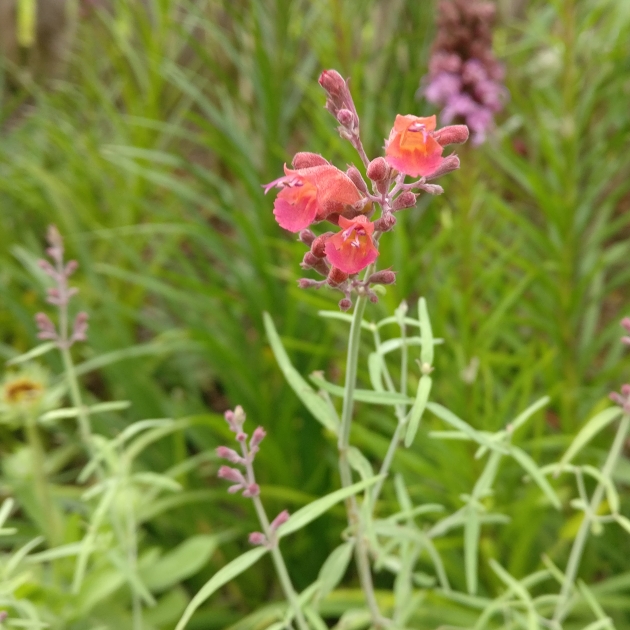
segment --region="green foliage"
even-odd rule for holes
[[[217,413],[239,402],[270,433],[259,455],[262,488],[271,508],[297,510],[339,486],[330,450],[339,419],[333,411],[347,329],[341,314],[319,319],[313,311],[334,309],[334,296],[295,289],[303,247],[280,234],[260,185],[276,178],[297,149],[326,153],[340,166],[357,158],[336,135],[315,79],[322,68],[335,67],[351,78],[368,155],[376,156],[396,114],[428,111],[414,96],[425,69],[434,19],[432,2],[157,0],[146,3],[120,0],[80,22],[66,77],[48,91],[22,74],[17,91],[5,81],[12,69],[4,67],[0,97],[0,285],[0,355],[8,360],[37,345],[33,320],[48,282],[37,265],[47,224],[57,224],[72,256],[80,262],[78,307],[91,315],[90,342],[76,351],[76,366],[95,433],[103,436],[85,480],[100,466],[116,481],[86,487],[78,472],[89,462],[76,432],[77,406],[69,400],[59,357],[46,346],[28,357],[45,363],[64,402],[38,419],[46,484],[60,514],[47,513],[33,486],[33,447],[23,430],[1,425],[2,485],[19,506],[0,510],[13,529],[3,540],[3,607],[34,628],[132,627],[140,600],[146,628],[173,628],[193,595],[244,550],[246,533],[257,527],[253,512],[215,486],[216,459],[207,453],[227,437]],[[400,521],[380,523],[378,536],[425,549],[418,568],[385,563],[375,580],[385,602],[392,584],[401,601],[396,614],[411,627],[472,626],[501,609],[517,625],[544,601],[550,579],[557,582],[583,519],[567,510],[574,477],[590,493],[602,482],[614,522],[588,541],[581,566],[575,617],[566,628],[629,623],[623,600],[630,583],[625,548],[629,475],[626,459],[604,478],[596,476],[612,441],[613,412],[604,409],[604,397],[630,374],[620,359],[618,318],[630,310],[628,58],[629,4],[615,0],[539,0],[522,9],[506,1],[495,37],[497,53],[506,63],[510,101],[491,144],[461,150],[462,168],[441,197],[399,214],[399,226],[382,248],[382,263],[398,271],[397,282],[368,313],[362,333],[376,344],[360,358],[359,422],[351,439],[372,462],[383,462],[391,436],[399,429],[409,445],[391,463],[400,484],[377,484],[377,515],[399,511]],[[298,591],[319,582],[319,616],[361,625],[363,600],[350,573],[338,588],[348,546],[328,560],[344,523],[336,508],[294,535],[283,551]],[[282,620],[286,610],[262,605],[277,598],[271,562],[264,558],[196,611],[189,628],[268,627]],[[424,294],[435,333],[435,362],[425,338],[396,338],[397,317],[375,320]],[[430,377],[415,370],[396,394],[388,384],[400,380],[400,349],[436,368]],[[411,515],[404,494],[414,505],[441,505],[449,516]],[[520,432],[519,412],[549,394],[548,406],[534,408]],[[570,473],[551,482],[543,465],[557,461]],[[401,422],[403,406],[415,410],[408,425]],[[130,424],[139,418],[164,419],[153,425]]]

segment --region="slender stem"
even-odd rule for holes
[[[72,403],[78,410],[78,421],[81,438],[90,455],[93,455],[93,446],[89,415],[83,402],[76,373],[69,349],[63,345],[60,349],[62,357],[67,380],[69,386]]]
[[[294,588],[281,552],[279,546],[276,534],[271,528],[270,523],[259,495],[252,498],[256,512],[264,534],[268,542],[273,563],[282,588],[286,598],[294,613],[299,630],[310,630],[301,608],[297,594]],[[247,478],[249,484],[255,484],[255,475],[253,467],[253,454],[250,453],[245,441],[241,441],[241,448],[245,462]]]
[[[360,342],[361,324],[367,301],[367,296],[363,295],[358,298],[356,303],[351,326],[348,346],[344,397],[338,442],[339,460],[339,468],[342,486],[347,489],[352,483],[352,475],[348,457],[349,442],[354,403],[354,392],[356,385],[358,357]],[[360,581],[372,618],[373,623],[376,628],[382,628],[386,621],[382,616],[376,598],[372,578],[368,553],[364,532],[364,528],[355,495],[351,495],[345,502],[349,526],[356,533],[355,556]],[[366,269],[366,277],[372,272],[373,264]]]
[[[44,467],[45,455],[41,441],[36,416],[29,412],[25,417],[26,434],[32,457],[33,477],[36,498],[40,506],[43,518],[43,524],[47,531],[48,544],[52,547],[56,546],[62,542],[61,527],[58,513],[53,502]]]
[[[600,482],[593,493],[588,510],[584,512],[584,517],[572,547],[565,573],[565,577],[554,613],[553,621],[560,625],[569,612],[569,603],[589,531],[594,520],[605,491],[604,485]],[[602,476],[605,480],[610,477],[622,450],[627,433],[630,426],[630,414],[624,414],[620,423],[612,446],[602,469]]]

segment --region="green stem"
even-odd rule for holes
[[[344,397],[338,442],[339,460],[339,468],[342,486],[346,488],[352,485],[352,475],[348,457],[349,442],[351,425],[354,406],[354,392],[356,385],[358,357],[360,342],[361,324],[367,301],[367,296],[363,295],[357,299],[351,325],[348,346]],[[349,526],[356,534],[355,557],[360,581],[372,618],[374,628],[382,628],[386,622],[382,616],[376,598],[372,578],[364,528],[356,498],[353,494],[345,501]],[[366,277],[372,272],[373,266],[371,264],[366,271]]]
[[[284,593],[287,600],[293,610],[299,630],[309,630],[309,627],[303,614],[297,594],[294,588],[276,538],[275,532],[272,532],[268,518],[259,496],[254,496],[253,501],[258,517],[264,533],[267,539],[271,544],[270,551],[274,565]]]
[[[553,620],[559,626],[570,611],[569,604],[589,531],[594,521],[605,491],[604,485],[599,482],[592,496],[589,507],[585,514],[571,550],[559,598],[553,616]],[[623,448],[624,442],[630,426],[630,414],[624,414],[618,428],[613,444],[602,469],[602,478],[609,479]]]
[[[78,409],[78,421],[81,438],[90,455],[93,455],[93,449],[92,438],[89,415],[83,403],[78,381],[76,373],[69,349],[66,347],[62,347],[61,352],[72,403]]]
[[[42,512],[42,522],[47,532],[46,537],[51,548],[62,543],[61,526],[58,513],[53,502],[44,467],[45,455],[41,441],[36,417],[29,412],[26,417],[26,434],[32,458],[33,478],[36,497]]]

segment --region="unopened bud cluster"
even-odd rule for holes
[[[620,393],[616,392],[610,392],[610,399],[620,406],[626,414],[630,414],[630,384],[624,384],[621,388]],[[621,337],[621,342],[625,345],[630,346],[630,317],[624,317],[621,322],[621,325],[627,334]]]
[[[78,289],[69,285],[69,278],[78,269],[78,263],[73,260],[64,263],[64,250],[63,239],[55,226],[50,226],[47,235],[47,239],[49,246],[46,251],[53,263],[41,258],[38,262],[39,267],[54,281],[55,286],[47,290],[47,302],[59,308],[61,326],[59,330],[48,316],[42,312],[36,314],[35,319],[38,330],[38,338],[55,342],[59,348],[68,348],[78,341],[83,341],[87,340],[88,320],[88,314],[80,311],[76,316],[70,332],[66,326],[68,305],[72,297],[78,293]]]
[[[494,115],[502,109],[507,96],[507,91],[503,84],[505,72],[503,67],[494,56],[492,49],[492,29],[496,11],[494,3],[480,0],[440,0],[438,7],[437,34],[432,47],[428,75],[424,77],[421,92],[428,101],[442,108],[441,118],[444,123],[459,121],[465,122],[473,133],[472,144],[480,144],[485,141],[488,130],[492,128]]]
[[[367,182],[356,165],[350,165],[345,172],[332,165],[323,156],[302,151],[294,156],[291,169],[285,166],[285,175],[264,186],[267,193],[273,187],[281,189],[274,203],[274,216],[281,227],[299,235],[299,240],[309,248],[300,266],[319,275],[321,279],[303,278],[298,283],[301,288],[331,287],[345,294],[338,306],[343,310],[351,308],[353,295],[366,296],[372,301],[379,300],[371,285],[386,285],[395,283],[395,272],[388,270],[375,272],[374,267],[379,254],[379,242],[382,234],[396,228],[395,212],[414,207],[421,193],[434,195],[443,193],[441,186],[428,182],[459,168],[459,159],[454,155],[443,156],[444,146],[466,142],[469,129],[464,125],[455,125],[437,130],[435,116],[424,118],[411,115],[397,116],[389,137],[385,142],[385,155],[369,160],[361,144],[359,118],[347,83],[336,70],[325,70],[318,81],[327,93],[326,108],[340,124],[338,130],[342,138],[349,140],[358,152],[366,172]],[[336,229],[316,234],[309,227],[324,220]],[[369,271],[362,280],[357,275],[367,267]],[[405,182],[406,175],[417,179],[409,183]],[[379,207],[381,216],[373,217]]]
[[[260,488],[255,479],[253,464],[266,433],[262,427],[257,427],[248,442],[248,434],[243,431],[246,416],[241,406],[237,406],[233,411],[229,410],[225,412],[224,417],[230,429],[235,435],[235,439],[239,446],[240,453],[235,450],[225,446],[219,446],[216,450],[217,455],[238,467],[224,465],[219,468],[218,476],[232,483],[228,488],[228,492],[233,494],[240,492],[243,497],[259,500]],[[268,526],[268,535],[258,532],[253,532],[249,537],[250,544],[270,546],[276,544],[274,535],[276,531],[289,517],[289,513],[285,509]]]

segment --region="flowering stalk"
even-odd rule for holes
[[[261,426],[254,431],[248,445],[247,434],[242,431],[246,417],[242,408],[238,405],[234,410],[225,412],[225,418],[231,431],[235,433],[235,439],[240,445],[241,454],[225,446],[217,447],[218,456],[244,468],[244,474],[241,469],[222,465],[217,476],[233,483],[227,490],[231,493],[242,492],[242,497],[251,498],[263,532],[252,532],[249,537],[250,544],[265,546],[269,549],[282,589],[295,617],[299,630],[309,630],[296,593],[292,583],[278,543],[277,532],[278,528],[289,519],[289,514],[285,509],[270,523],[260,497],[260,487],[256,482],[253,463],[262,441],[267,434]]]
[[[555,627],[560,628],[562,623],[570,611],[570,602],[585,545],[591,528],[596,521],[596,517],[606,490],[605,485],[599,480],[585,513],[572,547],[559,597],[554,611],[553,620]],[[609,480],[621,454],[630,428],[630,384],[624,384],[621,389],[622,393],[612,392],[609,397],[621,407],[624,412],[611,448],[601,471],[601,480]],[[630,318],[626,317],[621,320],[621,325],[628,334],[630,334]],[[625,345],[630,346],[630,336],[623,336],[620,341]]]
[[[46,314],[38,313],[35,318],[39,331],[38,338],[54,341],[61,354],[73,406],[77,408],[79,429],[82,441],[89,452],[93,455],[93,448],[89,416],[83,401],[70,349],[75,342],[87,340],[88,316],[86,312],[79,312],[74,320],[71,332],[68,308],[69,300],[79,292],[77,288],[69,286],[69,277],[78,269],[78,263],[73,260],[65,263],[63,239],[56,227],[51,225],[48,230],[47,239],[49,246],[46,251],[54,264],[44,259],[39,261],[39,266],[55,283],[55,287],[48,289],[47,301],[58,307],[59,323],[58,329]]]

